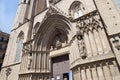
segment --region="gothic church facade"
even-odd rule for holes
[[[120,80],[120,10],[116,4],[114,0],[20,0],[17,12],[11,33],[7,50],[2,68],[0,76],[0,80]]]

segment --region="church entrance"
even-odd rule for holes
[[[69,55],[63,55],[58,57],[52,58],[52,80],[73,80],[69,78],[73,78],[72,77],[70,69],[69,60]]]

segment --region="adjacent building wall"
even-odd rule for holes
[[[7,47],[7,46],[9,39],[9,34],[4,32],[0,31],[0,70],[1,70],[4,59]]]

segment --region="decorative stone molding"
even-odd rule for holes
[[[78,28],[84,32],[93,31],[94,29],[97,30],[98,28],[102,28],[104,26],[101,25],[101,21],[97,11],[94,11],[90,13],[79,18],[79,20],[74,20],[76,22],[77,21],[77,27],[80,27]]]
[[[92,63],[85,64],[78,66],[77,66],[73,68],[72,67],[73,75],[75,80],[77,79],[80,80],[84,80],[86,78],[91,80],[96,79],[94,80],[99,80],[100,78],[100,80],[104,79],[108,79],[108,78],[112,80],[114,78],[113,73],[110,73],[115,71],[115,70],[119,70],[115,67],[117,66],[115,59],[110,58],[112,59],[108,59],[96,62]],[[120,73],[116,71],[116,73],[114,74],[118,75]],[[120,80],[118,79],[120,78],[116,79],[116,80]],[[79,76],[80,77],[77,76],[78,74]],[[85,77],[86,76],[88,77]]]
[[[59,9],[57,6],[50,4],[50,8],[49,6],[47,13],[46,11],[46,14],[43,19],[41,23],[41,24],[44,23],[44,22],[49,16],[54,15],[62,15],[66,17],[67,18],[71,17],[66,13]]]
[[[23,44],[23,53],[30,53],[32,50],[32,42],[34,40],[29,41]]]
[[[89,63],[95,63],[93,62],[104,60],[102,61],[109,59],[114,59],[115,57],[113,53],[111,52],[108,53],[110,54],[103,54],[98,56],[90,57],[89,57],[85,59],[84,60],[79,58],[80,59],[77,59],[73,62],[72,62],[70,67],[71,69],[77,66]]]
[[[27,65],[27,69],[29,70],[31,66],[32,58],[32,44],[33,40],[32,40],[30,41],[29,41],[23,44],[23,48],[22,52],[23,54],[22,55],[22,59],[27,58],[26,62],[23,61],[25,60],[22,60],[21,65],[22,68],[24,66],[22,64],[26,63],[24,64]]]

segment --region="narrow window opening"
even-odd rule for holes
[[[77,1],[75,1],[75,3],[74,1],[70,7],[69,11],[70,13],[69,12],[70,16],[71,16],[76,19],[77,18],[82,16],[83,14],[83,10],[85,10],[85,8],[82,4],[81,2]]]

